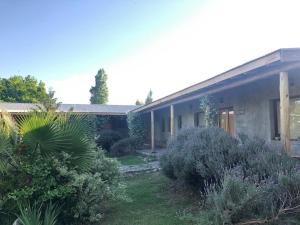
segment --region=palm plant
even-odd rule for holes
[[[52,112],[34,112],[18,117],[14,122],[8,114],[2,112],[0,119],[0,172],[4,172],[6,167],[9,166],[6,159],[7,159],[11,152],[16,152],[20,155],[25,154],[39,154],[45,157],[50,157],[55,156],[64,152],[70,155],[71,163],[79,169],[84,170],[88,170],[90,167],[94,158],[94,147],[92,143],[88,125],[84,116],[70,114],[59,114]]]

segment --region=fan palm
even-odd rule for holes
[[[7,153],[10,148],[14,148],[12,151],[19,151],[20,154],[26,153],[33,154],[40,154],[45,157],[52,157],[64,152],[69,154],[71,162],[78,168],[83,170],[87,170],[90,168],[94,155],[94,146],[90,143],[92,143],[89,133],[89,129],[85,117],[83,116],[67,114],[60,114],[52,112],[31,112],[31,113],[21,116],[14,122],[4,120],[9,117],[4,117],[2,112],[2,117],[0,117],[0,156]],[[0,171],[4,169],[5,165],[0,165]],[[15,134],[18,134],[17,138],[14,138]]]

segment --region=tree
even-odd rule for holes
[[[153,93],[151,89],[150,90],[145,100],[145,104],[149,104],[149,103],[153,102],[153,98],[152,97]]]
[[[144,103],[138,99],[137,99],[135,103],[135,105],[143,105]]]
[[[45,87],[45,83],[41,81],[38,82],[36,78],[32,76],[29,75],[23,78],[22,76],[16,76],[18,75],[7,78],[0,78],[0,101],[8,102],[31,103],[37,103],[41,102],[41,100],[47,97],[46,89]]]
[[[54,98],[55,92],[52,88],[49,88],[48,93],[41,101],[42,106],[45,111],[56,111],[59,107],[61,103],[62,102],[58,102],[58,100],[55,96]]]
[[[95,86],[92,86],[90,89],[91,96],[90,101],[91,104],[106,104],[108,101],[108,88],[106,83],[107,81],[107,75],[104,70],[105,69],[100,69],[95,77]]]

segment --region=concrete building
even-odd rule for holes
[[[280,49],[227,71],[209,79],[191,86],[133,110],[140,113],[146,118],[150,135],[150,141],[152,149],[165,146],[168,139],[182,129],[198,126],[203,126],[203,119],[204,115],[199,108],[199,101],[200,97],[208,95],[213,97],[218,105],[219,115],[219,126],[223,128],[234,136],[243,133],[251,137],[257,136],[271,142],[282,144],[285,150],[292,155],[300,155],[300,48],[293,49]]]

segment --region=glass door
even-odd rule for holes
[[[219,127],[224,129],[227,132],[233,136],[235,136],[235,114],[233,109],[232,108],[229,108],[225,109],[221,109],[220,112],[220,116]]]

